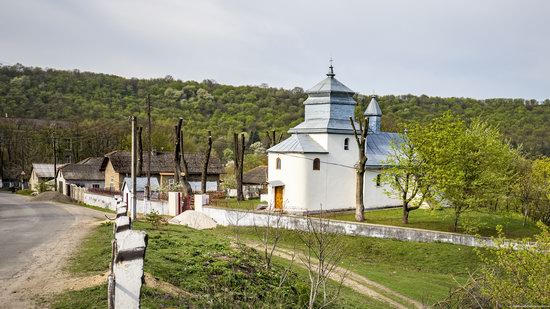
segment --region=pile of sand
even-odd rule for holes
[[[188,210],[177,216],[167,221],[171,224],[185,225],[191,228],[199,230],[206,229],[211,229],[216,227],[217,223],[210,217],[203,213],[192,210]]]
[[[58,192],[54,191],[48,191],[39,194],[31,199],[33,200],[31,201],[40,201],[53,202],[68,203],[72,201],[71,198]]]

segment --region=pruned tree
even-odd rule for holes
[[[281,132],[278,138],[276,138],[276,130],[272,130],[270,133],[270,131],[266,131],[266,135],[269,141],[268,148],[270,148],[281,142],[281,141],[283,137],[283,133]]]
[[[192,188],[189,183],[188,178],[188,168],[187,163],[185,159],[185,155],[183,139],[182,126],[183,118],[179,117],[178,123],[175,127],[175,135],[176,139],[174,152],[175,152],[174,162],[175,164],[175,171],[174,180],[176,184],[183,184],[184,188],[183,192],[188,196],[192,196]],[[181,175],[183,170],[183,178]]]
[[[245,142],[245,138],[244,134],[240,134],[240,143],[239,141],[239,137],[237,133],[234,133],[234,157],[235,163],[234,167],[237,186],[237,200],[240,201],[244,200],[243,189],[243,170],[244,162]]]
[[[180,117],[178,121],[178,123],[175,127],[175,137],[174,158],[174,181],[176,184],[181,182],[181,162],[182,158],[181,149],[182,149],[181,142],[182,142],[181,137],[181,128],[183,120],[184,119]]]
[[[266,209],[266,220],[264,226],[258,226],[254,218],[254,230],[256,234],[262,245],[262,251],[264,256],[265,264],[266,269],[271,269],[272,263],[273,255],[282,237],[282,225],[281,227],[282,212],[275,212],[273,206],[272,208],[270,204]]]
[[[359,130],[356,129],[355,123],[352,117],[350,117],[350,121],[352,126],[355,139],[358,146],[358,153],[359,157],[358,162],[355,167],[356,171],[356,191],[355,198],[356,202],[355,209],[355,217],[356,221],[361,222],[365,220],[364,215],[364,203],[363,199],[364,195],[364,176],[366,169],[367,156],[366,151],[367,137],[368,133],[369,121],[367,117],[363,118],[359,123]]]
[[[141,176],[143,168],[143,150],[142,133],[143,127],[138,127],[137,129],[138,143],[138,154],[137,152],[138,157],[136,167],[136,174],[138,177]]]
[[[205,158],[202,171],[201,180],[201,192],[206,195],[207,189],[207,178],[208,166],[210,158],[212,147],[212,139],[211,132],[209,129],[208,133],[207,142],[207,149],[205,153]]]

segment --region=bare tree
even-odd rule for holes
[[[205,161],[204,161],[202,173],[201,178],[201,190],[203,194],[206,194],[207,190],[207,185],[206,187],[207,182],[207,178],[208,166],[210,158],[212,146],[212,139],[211,132],[209,129],[208,134],[208,140],[207,149],[205,155]]]
[[[355,168],[356,170],[356,195],[355,217],[356,221],[361,222],[365,220],[364,215],[364,203],[363,199],[364,195],[364,176],[366,169],[366,164],[367,160],[366,149],[369,121],[367,117],[363,118],[359,123],[359,135],[356,128],[355,123],[352,117],[350,117],[350,121],[352,126],[355,139],[358,146],[358,150],[359,158],[358,162]]]
[[[237,200],[240,201],[244,200],[243,190],[243,186],[242,182],[243,180],[243,166],[244,162],[245,142],[245,138],[244,134],[239,135],[241,136],[240,143],[239,142],[238,134],[234,132],[234,152],[235,162],[234,167],[237,186]]]
[[[180,145],[181,149],[180,150],[181,154],[182,166],[182,170],[184,174],[181,180],[184,187],[184,191],[186,195],[187,196],[191,196],[193,193],[192,188],[189,182],[189,171],[187,162],[185,158],[185,149],[183,139],[183,132],[180,131]]]
[[[266,221],[264,226],[258,226],[254,218],[254,230],[262,245],[262,249],[264,256],[266,269],[270,269],[272,265],[272,258],[275,251],[282,236],[282,225],[281,227],[282,212],[274,212],[270,204],[266,209]]]
[[[338,273],[338,266],[341,262],[345,254],[345,250],[339,234],[334,232],[329,231],[330,221],[323,218],[322,212],[318,218],[306,217],[306,229],[299,234],[301,241],[305,244],[307,251],[305,256],[299,256],[308,271],[310,282],[310,291],[309,295],[308,308],[314,308],[320,296],[322,302],[316,306],[319,308],[324,308],[335,302],[339,295],[348,272]],[[332,293],[328,290],[327,284],[331,278],[336,276],[338,285]]]

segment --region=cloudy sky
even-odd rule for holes
[[[269,1],[247,0],[0,0],[0,62],[10,64],[21,63],[25,65],[109,73],[130,77],[162,77],[168,75],[184,80],[214,79],[221,83],[238,85],[267,83],[271,86],[290,88],[297,86],[308,89],[325,76],[329,58],[333,57],[337,78],[356,91],[368,94],[419,94],[484,98],[495,97],[550,98],[550,1],[520,0],[387,0],[327,1],[273,0]]]

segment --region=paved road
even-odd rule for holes
[[[79,240],[84,236],[92,224],[103,217],[104,213],[76,206],[43,202],[33,202],[28,198],[9,193],[0,193],[0,300],[3,305],[10,304],[9,307],[17,307],[24,304],[18,302],[16,298],[21,298],[21,293],[26,294],[25,297],[40,294],[36,289],[43,289],[39,286],[49,284],[48,279],[54,277],[60,270],[72,248],[76,245],[75,240]],[[18,293],[17,297],[13,297]]]

